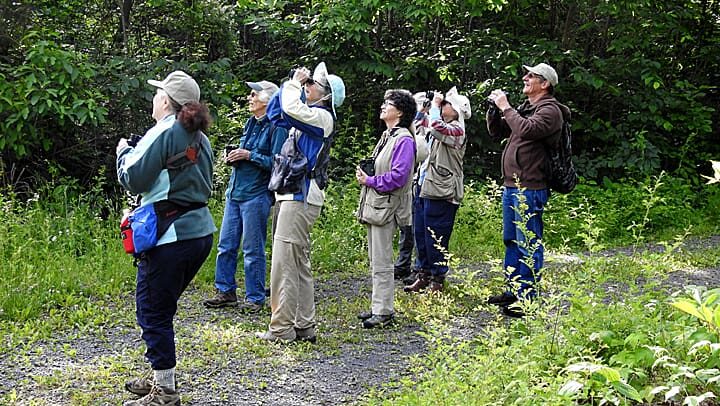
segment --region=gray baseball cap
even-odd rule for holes
[[[558,82],[558,76],[554,68],[547,64],[543,63],[540,63],[532,67],[526,66],[528,65],[523,65],[523,68],[529,72],[539,75],[546,79],[552,86],[557,86]]]
[[[271,82],[263,80],[258,82],[246,82],[247,85],[252,89],[256,91],[266,91],[271,96],[279,90],[278,86]]]
[[[181,105],[191,102],[199,102],[200,98],[200,89],[196,81],[189,75],[182,71],[178,71],[171,72],[163,81],[151,80],[147,80],[148,84],[162,89],[175,101]]]

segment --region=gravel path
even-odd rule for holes
[[[392,328],[379,331],[364,331],[356,326],[348,327],[351,319],[326,321],[325,332],[321,323],[319,343],[314,346],[307,344],[286,346],[258,343],[251,334],[266,327],[268,315],[263,313],[254,319],[236,312],[207,312],[198,303],[205,292],[192,288],[181,298],[178,316],[179,358],[194,360],[182,363],[178,378],[185,404],[210,405],[341,405],[357,403],[371,390],[395,390],[391,384],[410,374],[410,357],[424,353],[427,349],[425,340],[417,333],[421,327],[407,320]],[[91,331],[64,329],[48,340],[44,340],[12,353],[0,354],[0,398],[14,392],[18,395],[16,404],[63,405],[72,403],[103,404],[119,404],[128,397],[116,385],[141,369],[142,347],[131,311],[133,297],[125,297],[114,304],[119,308],[107,308],[108,312],[125,314],[116,325],[100,327]],[[369,278],[345,277],[325,280],[317,284],[317,306],[342,306],[341,298],[369,297]],[[669,291],[675,291],[688,284],[714,286],[720,285],[720,269],[681,269],[670,274],[666,286]],[[222,348],[207,348],[200,335],[209,327],[230,326],[241,324],[243,329],[229,333],[238,336],[213,344]],[[471,337],[478,332],[478,322],[489,319],[491,314],[479,314],[469,325],[461,318],[447,322],[450,328],[461,336]],[[683,246],[688,250],[720,246],[720,235],[706,239],[690,241]],[[617,249],[597,255],[632,255],[632,249]],[[333,337],[333,345],[323,346],[323,335]],[[658,252],[662,247],[653,245],[644,248]],[[93,388],[97,388],[97,397],[92,396]],[[479,264],[481,270],[489,267]]]

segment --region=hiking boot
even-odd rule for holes
[[[363,321],[363,327],[367,329],[374,328],[379,327],[377,328],[382,328],[392,324],[395,315],[391,314],[389,315],[373,315],[369,318]]]
[[[513,293],[507,291],[502,293],[502,294],[490,296],[487,301],[488,304],[496,305],[505,307],[509,306],[518,301],[517,297]]]
[[[369,319],[373,316],[372,312],[369,312],[366,311],[362,312],[357,315],[358,319],[363,320],[363,321]]]
[[[208,308],[218,308],[236,306],[238,305],[237,297],[235,291],[222,292],[217,289],[215,296],[207,300],[203,301],[203,305]]]
[[[297,342],[308,342],[312,344],[315,344],[317,340],[315,329],[313,326],[308,328],[302,329],[295,328],[296,337],[295,340]]]
[[[129,392],[140,396],[144,396],[149,394],[154,384],[154,371],[151,369],[145,373],[141,376],[127,381],[125,383],[125,389]],[[175,385],[177,389],[177,381],[175,381]]]
[[[157,385],[153,384],[148,394],[140,399],[123,402],[123,406],[180,406],[180,397],[178,393],[167,388],[164,388]]]
[[[430,283],[428,288],[427,291],[428,293],[437,292],[439,293],[442,292],[444,285],[445,276],[443,275],[441,276],[435,276],[431,277]]]
[[[238,306],[239,310],[239,311],[243,313],[254,314],[259,312],[263,309],[264,305],[262,304],[255,303],[250,301],[246,301]]]
[[[290,338],[282,337],[274,335],[271,331],[266,331],[264,332],[256,332],[255,335],[256,337],[268,342],[289,344],[294,341],[297,337]]]
[[[144,374],[140,377],[129,380],[125,382],[125,389],[131,393],[142,396],[149,394],[152,388],[154,380],[153,374],[153,370],[149,370]]]
[[[411,269],[409,268],[396,268],[398,267],[394,268],[394,279],[397,280],[403,280],[411,275]]]
[[[403,287],[404,292],[411,293],[418,293],[423,290],[430,285],[430,278],[431,276],[429,272],[423,270],[418,273],[418,277],[416,281],[411,285]]]

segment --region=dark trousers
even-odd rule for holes
[[[456,213],[459,206],[444,200],[436,200],[418,197],[414,198],[414,210],[415,240],[417,248],[419,262],[421,269],[428,271],[434,276],[444,276],[449,269],[447,260],[444,255],[435,245],[439,244],[445,252],[449,252],[449,242],[452,232]]]
[[[138,263],[136,294],[136,314],[138,323],[142,329],[142,338],[146,344],[146,356],[154,370],[163,370],[175,367],[176,361],[173,319],[176,312],[178,299],[194,277],[209,254],[213,243],[212,234],[202,238],[180,241],[155,247],[146,253]]]
[[[399,228],[399,238],[398,245],[399,249],[398,253],[398,257],[394,265],[395,271],[402,272],[409,272],[412,265],[412,254],[414,247],[414,239],[415,239],[412,224],[407,226],[403,226]]]

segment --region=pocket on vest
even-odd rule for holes
[[[360,222],[372,225],[380,226],[388,224],[394,215],[397,208],[398,199],[392,195],[383,195],[371,188],[367,188],[367,192],[360,208],[360,213],[359,220]]]
[[[454,197],[455,193],[455,177],[449,169],[443,166],[435,164],[427,166],[427,173],[422,186],[420,196],[424,198],[439,199],[449,199]]]

